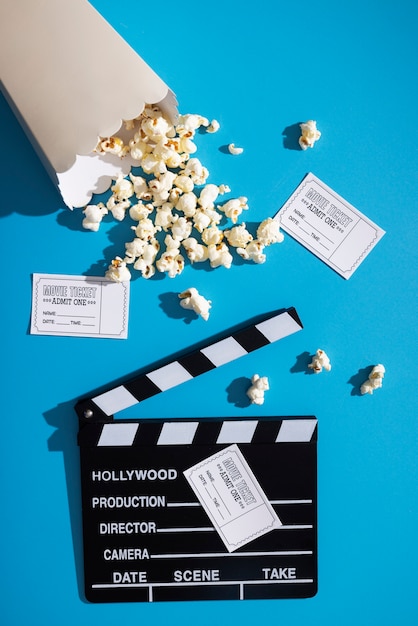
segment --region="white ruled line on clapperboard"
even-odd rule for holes
[[[144,602],[233,599],[303,598],[315,595],[317,587],[316,471],[317,420],[313,417],[262,417],[257,419],[217,418],[114,420],[112,414],[186,380],[179,367],[187,368],[191,378],[299,330],[302,326],[296,312],[287,310],[248,327],[160,368],[78,403],[76,408],[80,422],[78,439],[81,463],[85,590],[86,599],[92,602]],[[204,475],[214,481],[215,492],[202,489],[208,502],[201,500],[194,482]],[[223,510],[219,523],[215,515]],[[225,346],[232,348],[228,355]]]

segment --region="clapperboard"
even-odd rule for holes
[[[316,459],[317,419],[312,416],[296,417],[152,419],[114,419],[115,414],[148,398],[300,330],[303,326],[293,308],[272,315],[189,353],[157,369],[140,374],[124,383],[77,403],[81,467],[85,595],[90,602],[144,602],[201,600],[305,598],[315,595],[317,588],[317,478]]]

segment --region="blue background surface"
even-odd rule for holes
[[[265,265],[235,263],[230,270],[187,267],[179,278],[134,279],[131,284],[129,338],[125,341],[29,335],[32,272],[100,275],[130,237],[129,224],[106,221],[98,233],[81,230],[81,213],[67,211],[4,99],[0,97],[2,197],[0,202],[2,267],[1,345],[2,359],[1,513],[0,517],[2,622],[6,626],[49,625],[220,624],[286,623],[293,626],[417,624],[417,455],[418,429],[416,396],[417,136],[417,4],[411,1],[287,2],[268,0],[260,4],[213,0],[209,3],[93,0],[93,4],[177,94],[180,113],[195,112],[220,121],[222,129],[215,135],[198,135],[198,156],[210,172],[209,182],[229,184],[233,196],[247,195],[250,209],[243,217],[249,225],[275,214],[307,172],[311,171],[388,232],[347,282],[291,238],[269,249]],[[319,593],[309,600],[89,605],[82,600],[81,518],[75,401],[97,388],[170,356],[257,314],[295,305],[305,326],[302,332],[147,401],[130,413],[132,417],[246,416],[315,414],[319,421]],[[271,387],[263,407],[236,407],[227,391],[232,382],[255,373],[269,377]],[[169,305],[176,294],[192,285],[214,302],[208,322]],[[323,136],[312,151],[291,150],[292,126],[308,119],[316,119]],[[382,388],[372,396],[357,395],[364,370],[380,361],[388,370]],[[330,355],[333,371],[312,377],[303,366],[319,346]],[[128,80],[121,67],[120,77],[109,76],[109,98]],[[221,148],[232,141],[246,149],[238,158],[224,153]]]

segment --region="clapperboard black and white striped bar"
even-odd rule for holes
[[[79,431],[81,466],[85,576],[85,596],[90,602],[146,602],[208,600],[303,598],[314,596],[317,589],[317,476],[316,459],[317,419],[309,417],[234,419],[141,420],[86,423]],[[242,535],[248,525],[252,528],[260,509],[273,511],[274,523],[269,523],[231,552],[224,544],[224,528],[231,526],[225,517],[234,515],[233,506],[239,507],[236,522]],[[215,514],[219,509],[222,519],[217,523],[196,494],[189,479],[193,472]],[[239,462],[239,457],[249,467],[250,479]]]
[[[317,420],[313,417],[264,417],[257,419],[218,418],[172,419],[113,419],[115,414],[146,399],[300,330],[302,325],[295,309],[287,309],[267,316],[164,365],[77,403],[81,470],[85,581],[85,596],[90,602],[143,602],[234,599],[293,598],[311,597],[317,590],[316,471]]]
[[[77,407],[77,412],[81,418],[98,418],[109,419],[116,413],[133,406],[142,401],[243,356],[260,348],[284,338],[302,329],[302,324],[296,310],[292,307],[266,316],[211,343],[190,352],[179,358],[153,370],[139,375],[122,384],[79,403]]]

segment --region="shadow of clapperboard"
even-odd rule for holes
[[[302,326],[295,308],[275,312],[164,365],[78,402],[75,408],[79,418],[78,444],[80,449],[84,560],[84,592],[89,602],[147,602],[193,600],[306,598],[315,595],[317,588],[317,477],[316,457],[317,421],[314,416],[292,417],[163,419],[114,419],[115,414],[146,399],[300,330]]]

